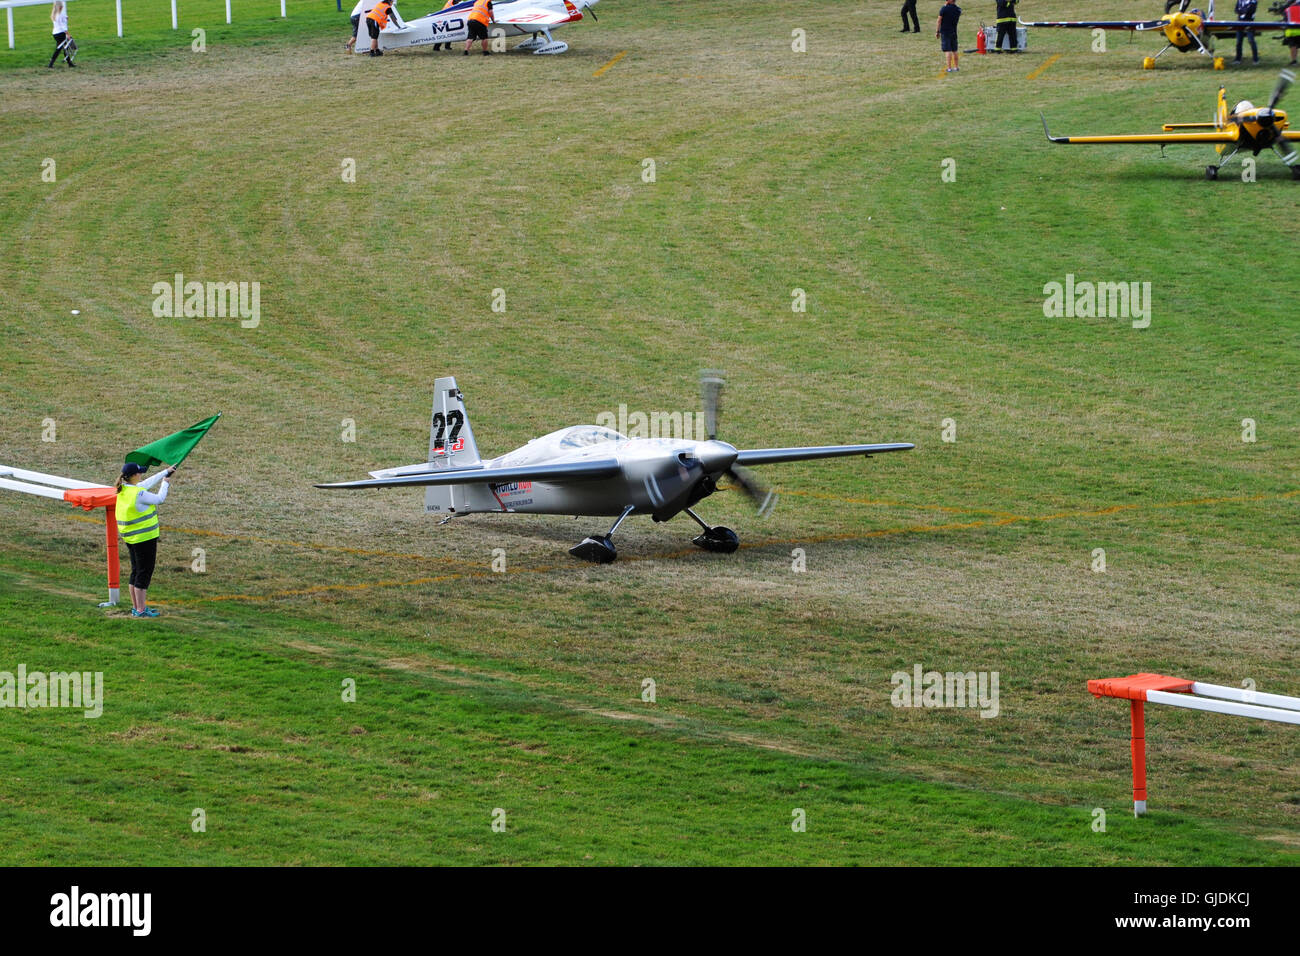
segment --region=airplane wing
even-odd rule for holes
[[[393,476],[384,478],[336,483],[316,483],[315,487],[329,489],[353,489],[410,486],[431,486],[470,484],[498,484],[522,481],[536,481],[560,483],[601,479],[616,476],[620,471],[620,464],[614,459],[570,463],[545,464],[505,468],[472,467]]]
[[[846,445],[798,447],[740,450],[734,464],[746,466],[856,455],[868,455],[890,452],[910,450],[915,447],[912,443],[888,443],[884,444]]]
[[[1030,22],[1017,18],[1020,25],[1027,27],[1045,27],[1124,30],[1140,30],[1155,29],[1163,26],[1165,21],[1159,19],[1142,21],[1091,20],[1087,21],[1042,21]]]
[[[1219,144],[1237,142],[1239,127],[1210,132],[1182,133],[1168,131],[1156,134],[1117,135],[1105,136],[1053,136],[1048,129],[1045,118],[1040,113],[1047,138],[1053,143],[1076,144],[1154,144],[1165,145],[1195,143]]]
[[[1230,34],[1240,30],[1268,31],[1283,30],[1296,27],[1296,25],[1285,22],[1231,21],[1207,20],[1202,24],[1208,31],[1216,35]]]

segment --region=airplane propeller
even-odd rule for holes
[[[723,473],[755,503],[758,515],[764,517],[770,515],[775,506],[778,496],[759,481],[749,470],[730,464]],[[720,396],[725,381],[717,371],[703,371],[701,375],[701,395],[709,442],[717,441],[718,418],[720,407]]]
[[[1295,79],[1295,72],[1289,69],[1283,69],[1279,76],[1278,82],[1266,107],[1271,110],[1275,107],[1285,94]]]

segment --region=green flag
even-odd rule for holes
[[[221,413],[217,414],[188,428],[153,442],[129,453],[124,460],[148,467],[164,463],[176,465],[182,462],[220,417]]]

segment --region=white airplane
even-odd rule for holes
[[[630,438],[609,428],[593,425],[571,426],[534,439],[507,454],[485,461],[480,458],[460,391],[453,376],[435,381],[429,460],[423,463],[369,472],[374,479],[315,485],[320,488],[341,489],[426,486],[425,511],[444,515],[443,523],[463,513],[486,512],[618,517],[608,532],[586,538],[569,553],[584,560],[606,563],[617,557],[611,536],[634,510],[661,523],[684,511],[704,530],[692,543],[708,551],[731,553],[739,547],[739,537],[728,528],[708,526],[690,507],[717,491],[718,481],[726,475],[757,503],[760,515],[770,510],[775,498],[741,466],[911,450],[910,443],[773,448],[742,450],[715,438],[722,379],[709,372],[701,381],[708,440],[700,441],[666,438]]]
[[[561,54],[569,48],[567,42],[554,40],[551,33],[554,28],[584,20],[584,8],[596,20],[595,13],[589,9],[599,0],[580,0],[581,7],[570,0],[493,0],[493,22],[489,27],[489,35],[513,36],[530,35],[529,39],[518,45],[515,49],[543,55]],[[474,5],[473,0],[464,1],[408,22],[395,15],[390,17],[389,24],[381,31],[378,44],[381,51],[417,46],[465,41],[468,37],[468,15]]]

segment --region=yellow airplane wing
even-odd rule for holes
[[[1233,143],[1238,140],[1239,127],[1207,132],[1180,132],[1170,131],[1154,134],[1146,134],[1099,136],[1054,136],[1050,133],[1045,118],[1041,115],[1047,138],[1053,143],[1076,144],[1149,144],[1166,145],[1196,143],[1213,144]],[[1292,134],[1285,134],[1290,138]]]

